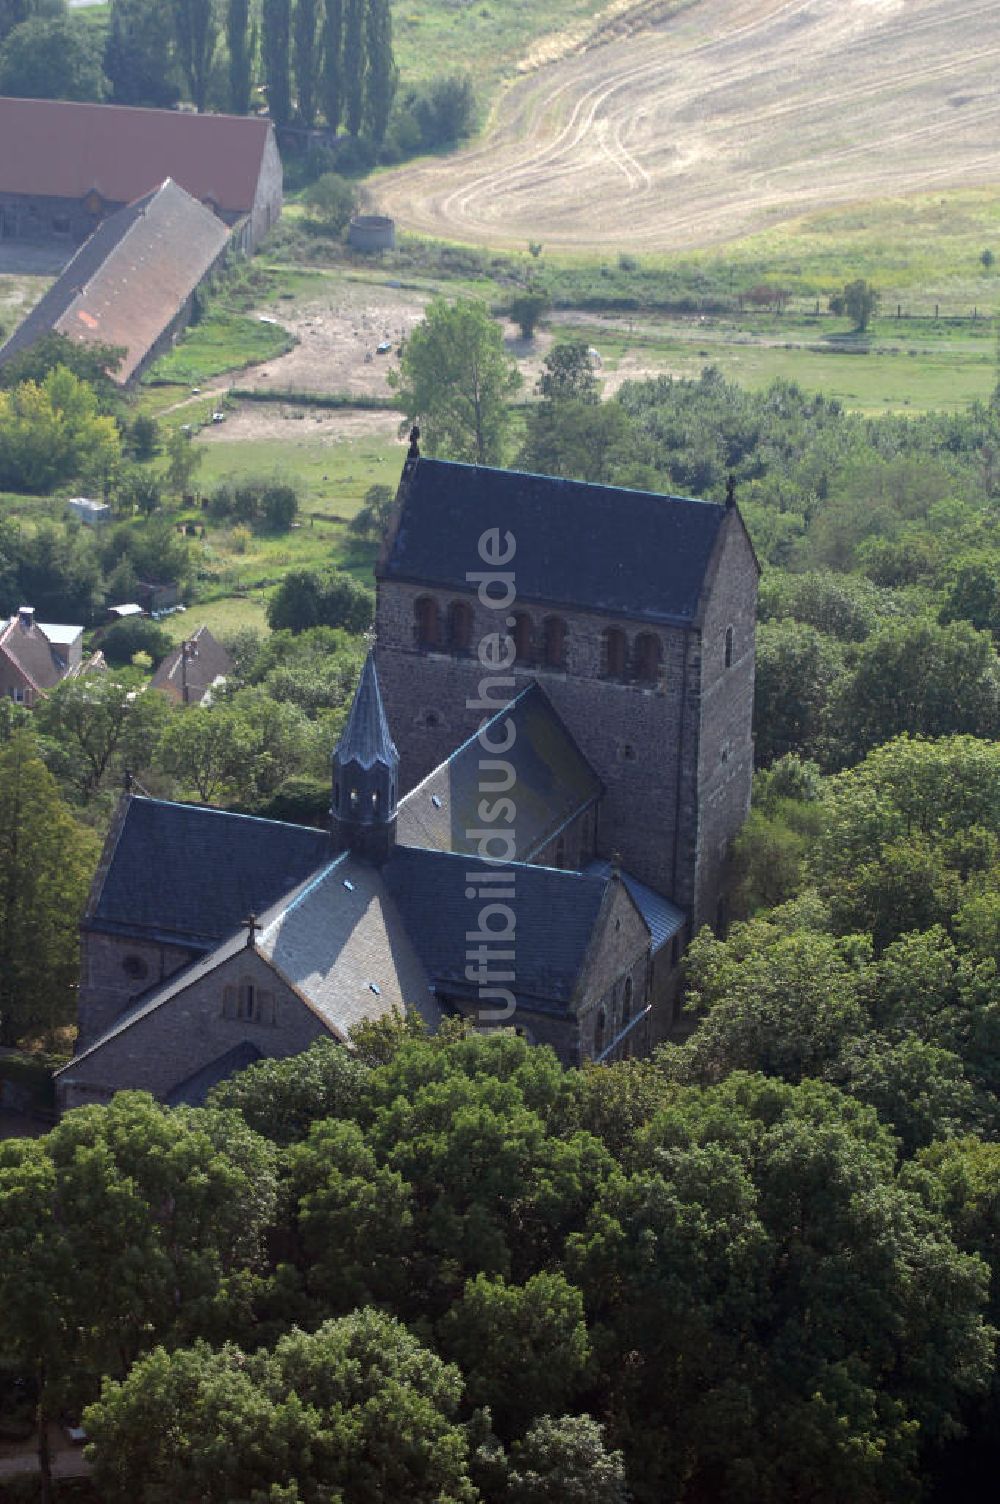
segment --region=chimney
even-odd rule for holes
[[[26,632],[30,632],[34,624],[34,607],[26,605],[21,605],[18,609],[18,614],[19,624],[22,630]]]

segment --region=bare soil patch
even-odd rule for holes
[[[373,435],[392,441],[398,437],[400,418],[398,412],[354,409],[325,412],[279,403],[244,402],[228,413],[225,423],[202,428],[198,441],[212,445],[279,440],[290,445],[321,442],[327,444]]]
[[[993,0],[702,0],[637,32],[544,67],[514,85],[503,99],[488,137],[475,149],[378,179],[378,204],[409,229],[475,243],[522,246],[534,238],[551,247],[680,249],[724,242],[831,204],[996,182],[1000,167],[1000,102],[995,85],[1000,49],[1000,9]]]
[[[389,288],[337,283],[336,302],[332,298],[299,303],[288,313],[279,305],[272,315],[300,341],[285,355],[250,368],[238,376],[237,385],[263,390],[288,390],[366,395],[391,395],[387,373],[398,364],[398,345],[422,319],[426,299],[412,292]],[[377,346],[388,342],[390,349],[380,354]]]

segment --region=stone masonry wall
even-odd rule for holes
[[[693,909],[694,933],[701,924],[716,925],[725,920],[718,908],[729,850],[749,810],[753,767],[752,721],[755,659],[755,626],[758,575],[753,553],[738,515],[732,511],[726,519],[724,536],[702,623],[701,724],[698,764],[698,801],[700,815]],[[726,635],[732,627],[732,663],[726,667]]]
[[[78,997],[78,1052],[90,1047],[115,1021],[136,997],[158,985],[195,959],[199,953],[188,949],[109,935],[94,931],[84,931],[81,940],[81,976]]]
[[[605,1021],[603,1050],[609,1046],[624,1027],[623,1008],[627,978],[632,984],[632,1018],[636,1017],[646,1006],[649,975],[649,932],[623,883],[612,881],[579,984],[576,1010],[579,1034],[579,1060],[591,1059],[601,1052],[596,1048],[595,1037],[600,1009],[604,1009]],[[626,1052],[624,1042],[609,1058],[619,1058]],[[642,1034],[646,1025],[641,1025],[632,1034]]]
[[[608,858],[618,849],[625,866],[650,885],[672,896],[674,889],[674,839],[678,813],[688,821],[695,797],[697,678],[685,665],[697,648],[697,638],[682,629],[661,628],[662,666],[658,684],[602,679],[602,634],[607,626],[620,626],[631,644],[646,624],[584,612],[516,604],[515,609],[527,611],[539,628],[546,615],[559,615],[566,624],[566,666],[564,672],[537,666],[511,669],[507,687],[473,657],[420,649],[416,643],[415,604],[422,596],[435,595],[444,624],[451,600],[467,600],[475,612],[471,642],[504,628],[502,615],[481,606],[473,593],[428,591],[418,586],[380,580],[377,611],[378,670],[389,719],[401,757],[401,788],[410,788],[475,732],[487,710],[467,708],[467,700],[479,698],[480,680],[490,680],[496,709],[537,678],[608,790],[601,804],[597,853]],[[693,848],[696,832],[682,833]]]
[[[251,228],[249,249],[251,253],[280,217],[283,199],[283,184],[282,167],[273,129],[268,134],[251,214]]]
[[[287,987],[255,952],[246,948],[200,981],[115,1037],[87,1059],[73,1062],[56,1084],[60,1111],[91,1101],[105,1100],[118,1089],[144,1090],[163,1100],[178,1084],[243,1041],[250,1040],[265,1057],[283,1057],[300,1053],[319,1037],[329,1033],[318,1017]],[[222,1017],[223,989],[227,983],[239,983],[244,977],[275,994],[277,1022],[273,1025]]]

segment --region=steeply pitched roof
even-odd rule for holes
[[[103,221],[0,350],[0,365],[53,330],[77,342],[105,344],[123,348],[126,354],[112,375],[120,384],[128,381],[226,247],[230,232],[224,224],[208,209],[168,178],[161,187]]]
[[[489,568],[479,554],[479,541],[489,528],[513,535],[516,551],[509,565],[519,599],[591,610],[666,624],[686,625],[695,618],[704,577],[726,509],[713,503],[589,484],[582,482],[419,458],[402,484],[400,516],[379,575],[445,589],[468,590],[467,572]]]
[[[624,869],[621,878],[647,925],[652,937],[652,952],[656,952],[683,927],[685,920],[684,912],[671,902],[653,889],[642,883]],[[595,858],[584,869],[587,875],[607,879],[611,874],[611,862]]]
[[[359,1022],[415,1007],[432,1027],[440,1022],[441,1010],[433,996],[430,982],[378,870],[343,852],[278,899],[260,916],[255,951],[341,1041]],[[109,1043],[195,986],[248,949],[248,931],[238,922],[221,943],[175,974],[139,995],[106,1031],[58,1073],[69,1073]],[[204,1072],[198,1072],[175,1089],[188,1103]],[[242,1067],[235,1063],[226,1074]]]
[[[0,139],[17,147],[0,152],[0,192],[81,199],[94,189],[108,203],[128,204],[170,176],[198,201],[212,200],[225,214],[247,213],[252,208],[271,123],[263,119],[95,104],[0,97]]]
[[[398,762],[398,754],[390,732],[382,698],[375,665],[374,654],[370,651],[363,666],[345,727],[335,753],[335,760],[342,765],[353,762],[368,770],[377,763],[391,765]]]
[[[343,853],[294,896],[267,915],[256,948],[319,1015],[325,1024],[343,1040],[360,1021],[415,1007],[430,1024],[438,1023],[441,1012],[432,995],[430,984],[396,906],[386,889],[378,869]]]
[[[236,930],[250,912],[262,913],[330,859],[330,837],[325,831],[225,812],[206,807],[135,797],[129,800],[106,873],[92,900],[85,922],[88,928],[140,937],[146,935],[168,942],[208,949]]]
[[[516,803],[516,820],[511,828],[517,860],[527,860],[602,792],[602,785],[537,681],[530,685],[488,724],[510,720],[515,740],[502,757],[513,769],[516,782],[508,794]],[[483,825],[476,808],[484,794],[483,781],[496,787],[496,771],[481,771],[481,759],[497,760],[496,755],[484,751],[478,735],[462,745],[399,803],[397,837],[403,844],[445,851],[477,853],[478,841],[469,833]]]
[[[216,1085],[260,1060],[262,1056],[255,1044],[248,1040],[244,1040],[204,1066],[174,1087],[165,1099],[168,1106],[203,1106],[208,1093]]]
[[[52,645],[38,623],[33,623],[29,629],[23,629],[16,614],[0,630],[0,650],[27,678],[37,691],[52,688],[65,675],[66,661],[59,662],[60,655],[54,654]]]
[[[199,626],[187,641],[194,644],[194,653],[188,655],[186,673],[183,668],[183,644],[179,644],[161,662],[151,680],[151,687],[164,693],[179,704],[184,700],[184,686],[186,681],[188,704],[199,704],[213,686],[232,672],[233,663],[229,654],[205,626]]]
[[[512,895],[495,900],[510,906],[515,916],[515,980],[507,985],[526,1005],[565,1008],[570,1004],[607,887],[606,881],[574,872],[518,864],[509,869],[466,855],[397,846],[381,870],[386,889],[395,901],[415,947],[432,981],[442,992],[465,996],[474,994],[477,986],[466,977],[467,955],[476,943],[466,937],[477,929],[480,912],[491,899],[479,896],[480,886],[501,871],[512,871]],[[504,969],[506,963],[495,962],[495,969]],[[473,897],[466,896],[471,883]]]

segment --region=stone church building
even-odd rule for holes
[[[403,472],[391,529],[377,568],[376,653],[369,653],[333,764],[329,829],[319,830],[127,794],[117,811],[83,919],[78,1052],[56,1079],[62,1108],[106,1099],[123,1086],[147,1089],[166,1102],[201,1102],[211,1086],[260,1057],[296,1054],[324,1034],[348,1043],[352,1027],[397,1008],[417,1010],[432,1027],[449,1013],[515,1028],[571,1064],[644,1053],[676,1026],[678,962],[693,930],[724,922],[722,883],[726,856],[749,805],[757,563],[738,508],[422,458],[413,446]]]

